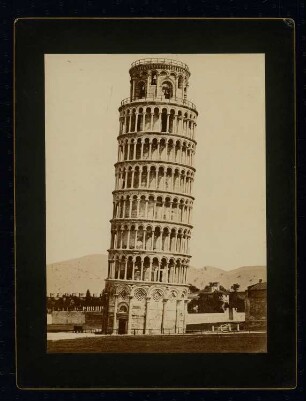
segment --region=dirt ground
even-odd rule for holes
[[[267,352],[266,337],[266,333],[241,333],[189,335],[163,335],[155,336],[151,335],[141,336],[110,336],[96,335],[95,337],[53,341],[47,341],[47,352],[52,353],[99,353],[103,352],[112,353],[123,353],[127,352],[132,353],[198,353],[246,353]]]

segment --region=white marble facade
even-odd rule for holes
[[[103,331],[111,334],[157,334],[184,333],[186,326],[188,284],[187,278],[190,259],[189,242],[191,236],[193,201],[192,190],[195,172],[194,159],[196,145],[195,132],[197,113],[195,105],[186,99],[190,74],[188,65],[174,60],[152,58],[139,60],[133,63],[130,69],[130,97],[122,101],[119,110],[118,160],[115,166],[115,189],[113,193],[113,215],[111,221],[111,242],[109,251],[109,265],[105,288],[106,306],[103,318]]]

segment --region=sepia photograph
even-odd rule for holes
[[[44,54],[45,119],[46,253],[46,329],[48,353],[267,353],[267,267],[265,53],[209,54],[164,54]]]
[[[49,19],[19,19],[15,26],[16,128],[15,138],[16,176],[16,270],[15,291],[16,384],[22,389],[109,390],[254,390],[289,389],[296,385],[297,364],[295,193],[294,25],[290,19],[247,19],[145,18]]]

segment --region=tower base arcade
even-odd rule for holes
[[[177,285],[162,283],[156,283],[134,282],[127,284],[121,281],[107,279],[105,289],[105,304],[103,319],[103,334],[155,335],[162,334],[183,334],[186,330],[186,322],[188,295],[188,286],[184,285]]]

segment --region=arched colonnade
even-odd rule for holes
[[[124,224],[112,223],[111,234],[111,240],[110,249],[126,250],[136,250],[175,253],[187,255],[189,254],[189,244],[191,236],[191,229],[178,226],[165,226],[158,224],[142,224],[126,223]]]
[[[136,189],[140,188],[167,191],[186,194],[190,195],[192,191],[194,176],[194,171],[187,168],[169,165],[152,164],[148,165],[143,164],[123,163],[117,163],[115,172],[116,182],[116,190],[127,189]]]
[[[185,284],[187,279],[188,263],[189,263],[188,259],[180,259],[151,256],[131,256],[116,254],[111,256],[110,254],[108,278],[110,279],[123,280],[148,281],[168,283]]]
[[[186,109],[162,107],[145,107],[141,106],[139,107],[123,107],[120,112],[120,116],[119,120],[120,124],[120,128],[119,135],[145,131],[153,131],[181,135],[191,139],[195,138],[196,119],[197,117],[196,113]]]
[[[159,137],[147,135],[144,135],[140,138],[127,138],[118,140],[118,162],[143,160],[150,161],[162,161],[182,164],[190,166],[194,165],[195,144],[188,140],[182,141],[173,137],[169,138]]]
[[[181,198],[174,196],[162,196],[152,193],[154,194],[143,194],[139,195],[134,194],[128,195],[114,196],[113,209],[113,219],[138,219],[159,220],[163,220],[186,224],[191,224],[192,211],[193,205],[193,200],[186,198]]]

